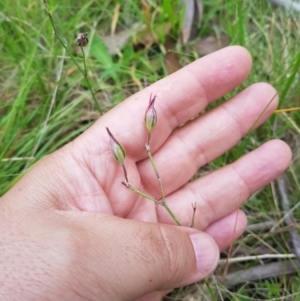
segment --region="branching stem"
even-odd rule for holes
[[[157,201],[156,199],[149,195],[136,189],[133,186],[132,187],[130,183],[122,182],[123,185],[132,191],[141,196],[152,201],[158,205],[162,205],[163,203],[161,201]]]
[[[145,144],[147,145],[145,146],[148,157],[151,163],[153,169],[155,173],[159,183],[162,199],[162,204],[176,223],[178,226],[182,226],[180,222],[172,211],[167,204],[164,192],[161,178],[158,172],[153,158],[150,150],[150,146],[149,144]],[[149,138],[148,141],[150,140]]]
[[[84,70],[80,67],[75,58],[68,48],[67,49],[66,43],[62,37],[60,35],[56,26],[52,15],[49,8],[48,4],[46,0],[43,0],[45,7],[47,13],[53,29],[55,35],[72,60],[85,79],[86,83],[94,101],[96,107],[100,114],[101,115],[103,114],[100,106],[91,87],[91,85],[87,75],[86,60],[84,51],[82,47],[81,48],[83,55],[84,66]]]

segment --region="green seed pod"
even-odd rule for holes
[[[107,131],[110,138],[110,142],[111,152],[116,161],[123,165],[125,158],[126,154],[124,149],[121,144],[117,141],[108,128],[106,128]]]
[[[156,96],[153,96],[153,98],[151,93],[150,97],[149,104],[146,111],[145,118],[145,123],[146,127],[150,133],[151,133],[157,122],[157,115],[156,111],[154,107],[154,103],[155,103]]]

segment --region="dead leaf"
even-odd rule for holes
[[[176,43],[175,42],[170,36],[168,36],[165,44],[166,53],[164,57],[166,68],[169,74],[173,73],[180,69],[182,67],[179,61],[179,55],[175,52],[174,51]]]
[[[218,39],[216,37],[210,36],[200,40],[197,47],[198,48],[197,51],[201,56],[204,56],[216,51],[229,45],[229,40],[228,36],[224,35],[220,35],[222,36]]]
[[[120,50],[123,46],[129,39],[130,38],[135,35],[137,31],[141,29],[141,25],[136,23],[130,28],[129,29],[118,32],[113,35],[105,36],[101,37],[101,39],[105,45],[108,49],[109,53],[112,55],[119,54]]]
[[[147,28],[151,28],[151,14],[150,7],[147,1],[143,0],[141,4],[141,6],[145,20],[147,27]]]
[[[170,32],[171,30],[171,25],[168,21],[167,23],[159,25],[153,30],[147,28],[140,31],[137,36],[135,44],[141,44],[145,45],[146,48],[150,48],[152,44],[159,43],[159,40],[155,32],[163,32],[166,37]]]
[[[67,70],[66,75],[66,76],[70,76],[71,75],[75,72],[79,70],[78,69],[76,66],[73,66]]]
[[[203,8],[202,1],[200,0],[181,0],[181,3],[185,10],[185,12],[182,26],[182,30],[181,35],[182,43],[185,44],[190,40],[196,37],[196,33],[200,26],[200,24],[202,20],[203,12]]]

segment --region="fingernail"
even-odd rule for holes
[[[197,269],[202,274],[208,274],[212,272],[216,267],[218,263],[219,257],[219,251],[217,246],[213,239],[207,235],[200,233],[195,233],[190,235],[190,238],[192,242],[194,249],[196,259],[196,263]]]

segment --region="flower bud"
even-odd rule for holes
[[[155,103],[156,96],[153,96],[153,98],[151,93],[150,97],[149,104],[146,111],[145,117],[145,121],[146,127],[150,133],[153,129],[157,122],[157,115],[156,111],[154,107],[154,103]]]
[[[77,37],[76,41],[77,45],[81,47],[85,47],[88,43],[89,42],[88,37],[88,33],[81,33],[77,35]]]
[[[107,131],[110,138],[110,143],[111,151],[113,156],[116,160],[118,162],[123,165],[125,158],[126,154],[124,149],[121,144],[117,141],[108,128],[106,128]]]

